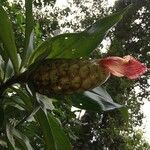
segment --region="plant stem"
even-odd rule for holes
[[[32,74],[36,68],[37,68],[40,63],[41,65],[41,61],[37,61],[37,62],[33,64],[28,67],[28,68],[29,69],[24,72],[18,75],[16,75],[7,80],[5,83],[0,84],[0,97],[1,97],[7,88],[12,85],[16,83],[27,83],[29,81],[29,77],[33,75]]]
[[[25,72],[19,75],[15,76],[14,76],[9,79],[4,83],[3,82],[0,86],[0,97],[1,97],[7,88],[12,85],[16,83],[23,83],[27,82],[27,72]]]
[[[40,106],[37,106],[32,112],[32,113],[26,116],[19,122],[18,123],[15,127],[16,129],[18,127],[23,123],[29,119],[36,114],[36,113],[40,108]]]

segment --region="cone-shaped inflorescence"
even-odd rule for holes
[[[30,76],[29,81],[31,83],[32,83],[36,91],[42,94],[49,96],[55,94],[71,94],[77,92],[82,92],[93,88],[104,83],[107,79],[109,76],[109,71],[106,71],[104,67],[100,67],[102,66],[98,63],[100,61],[98,60],[84,60],[76,59],[78,60],[64,59],[47,59],[36,67],[36,68]]]
[[[108,78],[110,75],[110,73],[116,76],[120,77],[124,76],[130,79],[135,79],[137,78],[144,73],[147,69],[147,67],[143,64],[131,56],[130,57],[129,55],[122,58],[114,56],[115,57],[108,57],[101,59],[94,60],[90,59],[86,60],[78,59],[49,59],[45,60],[36,66],[28,77],[28,82],[32,83],[36,91],[42,94],[49,96],[57,94],[72,94],[77,92],[81,92],[94,88],[99,85],[103,84]]]
[[[0,85],[0,95],[4,92],[6,88],[15,83],[27,83],[27,82],[33,86],[36,91],[40,93],[45,95],[50,96],[57,94],[72,94],[77,92],[81,92],[94,88],[99,85],[103,84],[108,78],[111,74],[119,77],[123,77],[124,76],[130,79],[136,79],[140,77],[142,75],[148,70],[149,70],[146,66],[136,59],[129,55],[122,58],[121,57],[113,56],[95,60],[91,59],[86,60],[78,59],[48,59],[41,61],[43,62],[38,62],[31,65],[27,71],[23,73],[18,76],[15,76],[6,81],[4,84]]]

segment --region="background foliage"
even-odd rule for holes
[[[127,106],[112,111],[100,112],[95,112],[87,110],[81,116],[82,110],[72,110],[72,102],[69,97],[59,98],[59,101],[40,95],[35,95],[31,87],[31,89],[24,84],[8,88],[1,103],[0,116],[0,133],[0,149],[16,149],[16,147],[22,149],[48,149],[66,149],[64,150],[71,149],[70,141],[71,142],[73,149],[88,150],[103,150],[107,149],[114,150],[133,150],[150,149],[149,145],[143,138],[141,132],[135,130],[135,127],[141,126],[143,117],[143,115],[140,108],[145,99],[149,99],[149,91],[147,90],[149,86],[149,73],[147,73],[138,80],[134,81],[130,81],[124,78],[111,77],[107,83],[104,86],[113,98],[115,102]],[[17,3],[9,4],[6,0],[1,0],[0,3],[5,9],[12,23],[15,39],[15,43],[11,41],[9,46],[12,46],[11,53],[9,47],[4,47],[3,37],[0,37],[0,66],[0,82],[2,83],[15,74],[13,73],[23,72],[34,59],[28,60],[29,56],[32,54],[34,49],[45,51],[47,47],[36,47],[41,43],[52,37],[62,33],[77,32],[82,31],[88,27],[98,19],[108,15],[111,11],[113,12],[121,10],[131,3],[130,1],[118,1],[113,8],[108,8],[103,4],[107,1],[93,0],[93,4],[89,7],[85,1],[81,2],[77,0],[69,7],[62,9],[55,7],[55,1],[51,0],[37,1],[31,1],[24,4],[21,0]],[[149,18],[150,14],[150,5],[148,0],[144,0],[140,3],[135,1],[133,6],[123,18],[109,33],[106,38],[110,41],[110,48],[104,53],[101,52],[103,46],[101,45],[92,53],[91,57],[95,58],[113,55],[122,56],[130,54],[138,58],[149,66],[150,61],[149,49],[150,45],[149,40],[150,23]],[[135,87],[140,87],[141,92],[135,93]],[[46,58],[41,53],[36,55],[38,55],[40,59]],[[0,30],[2,25],[6,27],[6,22],[0,22]],[[33,16],[30,3],[33,3]],[[8,54],[4,53],[6,49],[8,49]],[[13,64],[10,60],[15,60]],[[10,41],[11,39],[7,39],[6,42]],[[5,32],[9,31],[8,27]],[[33,39],[36,42],[33,44]],[[18,67],[20,63],[20,70]],[[15,70],[12,69],[14,65]],[[20,55],[15,54],[16,52]]]

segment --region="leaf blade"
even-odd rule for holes
[[[12,150],[13,149],[15,150],[18,149],[15,144],[15,140],[14,140],[11,126],[7,123],[6,124],[6,132],[9,143],[9,144]]]
[[[36,117],[40,125],[41,129],[43,133],[43,136],[45,137],[43,137],[45,141],[45,149],[50,150],[56,150],[56,148],[54,138],[51,133],[52,132],[50,127],[49,124],[48,119],[47,121],[47,116],[46,116],[44,111],[41,109],[40,108],[36,114]]]
[[[42,129],[45,140],[46,147],[44,147],[48,150],[70,150],[72,149],[70,143],[61,127],[60,126],[57,121],[52,114],[48,113],[50,114],[45,113],[41,108],[36,114],[37,114],[37,117],[40,124],[41,129]]]
[[[86,29],[85,31],[78,33],[72,33],[59,35],[55,37],[51,38],[50,38],[46,41],[44,43],[41,47],[36,49],[31,57],[31,62],[34,62],[38,56],[38,60],[42,59],[47,58],[72,58],[89,57],[90,53],[99,45],[111,27],[112,27],[118,22],[122,19],[123,15],[128,9],[128,6],[127,8],[121,11],[108,16],[99,20],[91,26]]]
[[[94,89],[90,91],[85,91],[82,95],[82,93],[74,95],[70,98],[72,98],[72,101],[74,106],[79,108],[88,110],[93,111],[100,112],[105,111],[109,111],[117,108],[121,108],[123,106],[121,105],[116,103],[112,100],[110,96],[106,91],[106,90],[101,87],[98,87],[94,88]]]
[[[33,0],[27,1],[29,0],[25,0],[25,7],[26,9],[25,14],[26,18],[25,21],[25,40],[23,53],[22,58],[22,66],[27,64],[28,62],[28,60],[30,56],[33,51],[34,39],[34,22],[33,13],[32,4]]]
[[[33,149],[28,138],[22,133],[18,130],[14,128],[12,131],[14,136],[20,144],[21,145],[23,149],[28,150],[33,150]]]
[[[56,142],[57,150],[69,150],[73,149],[71,147],[71,145],[66,135],[65,136],[65,132],[61,129],[63,128],[61,127],[56,119],[50,112],[48,115],[48,117],[49,123],[51,127],[54,137],[54,138]]]
[[[13,32],[11,23],[6,12],[2,6],[0,4],[0,40],[2,41],[5,51],[6,49],[7,54],[9,57],[13,65],[15,73],[18,73],[19,69],[19,63],[17,54],[17,50],[16,46]]]

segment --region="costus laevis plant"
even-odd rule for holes
[[[122,58],[120,57],[105,57],[107,58],[93,60],[93,59],[86,60],[78,59],[72,60],[74,59],[47,59],[41,62],[31,73],[28,79],[28,82],[32,83],[32,84],[36,91],[42,94],[49,96],[55,94],[72,94],[78,92],[82,92],[93,88],[106,82],[107,80],[110,76],[110,74],[120,77],[124,76],[130,79],[135,79],[137,78],[144,73],[147,69],[147,67],[143,64],[131,56],[130,57],[129,55]]]
[[[14,83],[20,83],[25,82],[23,83],[28,83],[34,87],[35,91],[41,94],[49,96],[60,94],[66,95],[67,94],[71,94],[85,91],[96,87],[105,83],[110,76],[111,74],[118,77],[122,77],[124,76],[128,78],[129,79],[135,79],[139,77],[147,71],[147,67],[142,63],[136,59],[129,55],[122,58],[120,57],[113,56],[100,59],[86,59],[88,60],[82,59],[46,59],[40,62],[35,65],[33,64],[30,68],[29,70],[19,76],[7,81],[6,85],[8,86]]]

